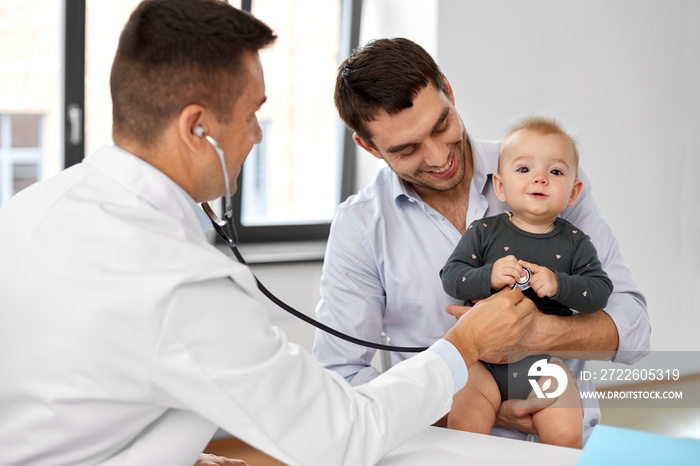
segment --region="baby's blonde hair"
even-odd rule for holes
[[[509,128],[503,140],[501,147],[501,151],[499,154],[498,171],[500,174],[500,161],[503,150],[510,138],[519,131],[524,130],[528,130],[536,132],[542,135],[556,134],[561,135],[568,139],[572,143],[574,158],[574,164],[576,171],[576,179],[578,176],[579,154],[576,141],[565,131],[557,120],[553,118],[545,116],[531,116],[522,119]]]

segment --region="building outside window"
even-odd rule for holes
[[[12,196],[26,187],[41,179],[43,165],[42,140],[43,115],[22,115],[0,114],[0,204],[4,203]]]
[[[35,182],[62,170],[61,143],[60,71],[61,5],[53,0],[32,2],[3,2],[0,6],[0,207],[16,193]]]

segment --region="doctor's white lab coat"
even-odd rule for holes
[[[207,243],[191,201],[175,183],[146,162],[113,146],[105,146],[80,164],[23,191],[0,210],[0,464],[5,465],[139,465],[143,464],[192,465],[218,426],[289,465],[371,465],[387,452],[449,411],[453,393],[452,377],[445,360],[433,353],[422,353],[369,384],[352,389],[339,375],[323,370],[305,350],[291,343],[268,320],[250,271]]]

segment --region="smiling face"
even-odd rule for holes
[[[556,216],[568,206],[574,205],[581,191],[582,183],[577,177],[577,167],[572,140],[561,134],[544,134],[528,129],[523,129],[514,133],[504,142],[499,159],[499,173],[493,175],[494,189],[500,201],[508,203],[513,212],[514,223],[526,230],[536,232],[550,227]]]
[[[466,162],[463,127],[454,106],[454,98],[447,82],[447,93],[439,91],[434,85],[430,84],[423,88],[416,96],[411,107],[405,109],[393,116],[382,110],[373,121],[366,124],[372,137],[371,142],[364,140],[355,134],[354,139],[362,147],[376,157],[384,160],[400,178],[412,185],[419,193],[427,191],[448,191],[459,185],[464,178]]]

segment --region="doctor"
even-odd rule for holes
[[[532,317],[518,290],[502,292],[469,312],[432,347],[362,387],[352,388],[338,375],[322,369],[306,351],[291,343],[268,320],[250,271],[209,245],[203,234],[209,223],[196,203],[216,199],[225,193],[224,172],[234,181],[250,149],[262,137],[255,113],[265,101],[265,87],[258,51],[276,38],[265,24],[217,0],[146,0],[134,11],[122,33],[111,73],[114,145],[104,146],[79,164],[16,195],[0,212],[0,410],[4,416],[0,435],[0,463],[5,465],[188,464],[211,459],[199,456],[218,426],[289,465],[372,465],[387,452],[449,411],[453,394],[467,382],[467,367],[485,356],[506,350],[518,341]],[[223,165],[207,136],[217,142],[226,156]]]

